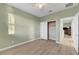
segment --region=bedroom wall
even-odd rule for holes
[[[46,21],[44,22],[48,21],[46,22],[54,20],[58,21],[57,24],[58,28],[57,26],[57,36],[56,34],[57,38],[56,40],[59,41],[60,39],[61,30],[60,32],[61,26],[61,20],[60,19],[73,16],[78,12],[79,12],[79,3],[77,6],[67,9],[63,10],[59,12],[53,13],[53,14],[42,17],[41,18],[41,22],[42,22]]]
[[[4,11],[6,11],[6,7],[0,4],[0,48],[2,48],[6,46],[10,46],[8,45],[10,40],[9,38],[8,40],[9,37],[7,33],[8,33],[7,22],[7,15],[6,17],[7,13]],[[5,44],[4,45],[4,43],[5,43]]]
[[[42,21],[47,21],[54,20],[58,21],[57,24],[58,24],[57,27],[57,35],[58,35],[57,39],[61,38],[60,37],[59,34],[60,36],[60,31],[59,33],[60,29],[59,31],[60,23],[60,19],[63,18],[73,16],[78,12],[79,12],[79,5],[72,8],[67,9],[59,12],[57,12],[53,14],[49,15],[39,18],[37,17],[24,12],[16,8],[9,6],[5,4],[0,4],[0,50],[2,48],[11,46],[18,43],[30,40],[35,38],[39,38],[40,36],[40,19],[42,23]],[[8,20],[7,22],[8,18],[8,13],[12,13],[14,15],[15,21],[15,27],[16,27],[15,31],[15,35],[8,35]]]
[[[31,15],[20,10],[13,7],[9,6],[5,4],[0,4],[0,49],[3,48],[11,46],[15,44],[27,41],[34,39],[35,39],[39,38],[40,34],[39,36],[40,32],[39,33],[40,25],[40,21],[38,17]],[[13,35],[8,35],[8,13],[9,13],[13,14],[15,21],[15,34]]]

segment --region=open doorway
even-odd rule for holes
[[[75,50],[76,53],[78,53],[78,15],[76,15],[74,16],[60,19],[60,39],[59,43],[66,46],[70,47],[74,50]]]
[[[63,19],[63,23],[62,21],[63,25],[63,29],[62,27],[63,31],[63,39],[61,43],[64,45],[68,46],[73,47],[74,42],[72,38],[72,20],[74,19]]]

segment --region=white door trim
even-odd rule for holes
[[[78,20],[79,12],[78,13],[77,12],[74,18],[75,18],[75,21],[77,19],[78,22],[77,23],[78,23],[77,27],[78,26],[77,33],[75,34],[75,37],[76,37],[76,41],[75,41],[76,43],[74,43],[74,47],[77,53],[78,53],[78,49],[79,47],[78,47],[78,44],[79,44],[78,38],[79,39],[79,33],[78,30],[79,30],[79,19]],[[75,17],[76,17],[76,18]],[[77,42],[78,41],[78,42]],[[76,44],[76,45],[75,44]]]
[[[57,28],[57,20],[55,19],[53,20],[51,20],[47,21],[47,37],[48,35],[48,22],[50,22],[55,21],[56,23],[56,28]],[[56,31],[56,33],[57,33],[57,32]],[[57,37],[56,38],[57,40]],[[57,30],[57,29],[56,29],[56,30]]]
[[[63,30],[63,20],[65,19],[69,20],[67,19],[73,19],[74,16],[72,16],[70,17],[61,18],[60,21],[60,41],[59,39],[60,43],[62,41],[64,37]]]

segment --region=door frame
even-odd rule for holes
[[[71,16],[71,17],[66,17],[66,18],[63,18],[59,20],[62,20],[67,18],[67,19],[72,18],[73,19],[72,21],[74,20],[74,18],[79,16],[79,12],[77,12],[74,16]],[[79,47],[77,46],[77,47],[73,44],[73,46],[78,54],[78,49]],[[62,35],[60,34],[60,43],[63,39]],[[72,39],[73,39],[74,43],[76,42],[74,41],[73,34],[71,31]],[[61,29],[60,31],[62,31]],[[72,31],[73,29],[71,30]],[[78,35],[79,35],[79,32]],[[60,26],[62,26],[60,25]],[[73,23],[73,22],[72,22]],[[72,25],[71,25],[72,26]],[[78,26],[79,27],[79,26]],[[72,28],[72,27],[71,27]],[[62,38],[61,37],[62,37]],[[79,37],[78,37],[79,38]],[[77,40],[78,40],[78,39]]]
[[[47,22],[47,40],[49,40],[49,23],[52,22],[57,22],[56,20],[51,20]],[[56,27],[57,27],[57,23],[56,23]]]
[[[77,23],[78,23],[78,29],[77,29],[77,33],[75,34],[76,41],[74,41],[74,47],[77,53],[79,53],[78,49],[79,50],[79,46],[78,45],[79,45],[79,42],[78,39],[79,39],[79,31],[78,30],[79,30],[79,18],[78,17],[79,17],[79,12],[76,13],[74,17],[78,21]],[[75,17],[76,17],[76,18]],[[77,41],[78,41],[78,42]]]
[[[63,20],[65,19],[69,20],[67,19],[73,19],[74,17],[75,16],[71,16],[69,17],[61,18],[60,21],[60,41],[59,39],[60,43],[64,38],[63,26]],[[72,35],[72,24],[71,26],[71,37]]]

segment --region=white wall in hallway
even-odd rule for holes
[[[47,21],[43,21],[45,22],[41,22],[40,25],[40,38],[43,39],[47,39]]]
[[[64,34],[63,27],[63,19],[60,19],[60,41],[59,39],[60,43],[64,38]]]
[[[72,35],[74,42],[74,47],[78,53],[78,14],[74,16],[74,21],[73,19],[72,24],[73,34],[72,32],[73,36]]]

